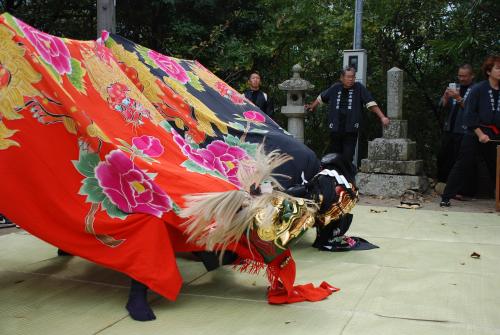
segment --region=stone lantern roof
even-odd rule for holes
[[[278,89],[285,91],[303,91],[313,89],[315,86],[305,79],[301,78],[300,73],[302,71],[302,67],[298,64],[295,64],[292,68],[293,76],[289,79],[278,85]]]

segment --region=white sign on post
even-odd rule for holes
[[[357,49],[353,50],[343,50],[343,68],[350,66],[356,68],[356,81],[366,85],[367,60],[367,54],[365,49]]]

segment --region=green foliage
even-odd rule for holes
[[[2,0],[0,3],[0,12],[6,11],[42,31],[58,36],[84,40],[95,39],[96,35],[96,1],[88,0],[38,0],[34,1],[26,0]]]
[[[299,62],[304,69],[303,76],[317,87],[309,95],[308,102],[337,80],[342,64],[342,50],[352,48],[354,9],[355,0],[161,0],[143,1],[121,0],[116,2],[117,33],[156,51],[180,58],[197,59],[221,78],[240,91],[245,88],[248,74],[254,68],[262,74],[263,88],[273,98],[276,109],[285,104],[285,94],[277,89],[277,84],[291,77],[291,67]],[[468,62],[477,70],[487,54],[500,53],[500,41],[498,33],[500,2],[496,0],[364,0],[362,47],[368,51],[368,71],[367,86],[384,111],[386,107],[386,72],[395,65],[405,71],[404,101],[405,118],[409,120],[409,136],[417,141],[418,156],[424,160],[427,173],[433,175],[435,167],[435,157],[440,143],[442,112],[438,107],[438,101],[446,84],[455,79],[458,65]],[[35,1],[5,0],[0,3],[0,7],[41,30],[60,36],[78,39],[93,39],[96,35],[96,13],[95,0],[45,0]],[[319,156],[327,151],[328,144],[328,130],[326,126],[326,109],[321,109],[306,118],[306,142]],[[367,140],[381,135],[380,123],[371,113],[367,113],[361,134],[361,156],[366,155]],[[286,118],[277,111],[274,118],[282,127],[286,127]]]

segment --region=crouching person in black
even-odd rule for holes
[[[350,237],[345,235],[350,227],[353,217],[350,212],[358,200],[358,193],[356,189],[354,173],[350,163],[343,155],[336,153],[329,153],[321,159],[321,171],[308,182],[303,185],[293,187],[288,189],[287,193],[300,197],[312,199],[320,207],[316,216],[316,227],[317,235],[312,247],[325,251],[345,251],[355,249],[364,250],[376,248],[376,246],[359,237]]]

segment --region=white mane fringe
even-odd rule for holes
[[[260,145],[257,149],[255,159],[250,159],[241,161],[238,169],[237,176],[238,180],[239,180],[243,190],[250,192],[250,188],[252,184],[258,186],[263,182],[267,180],[273,183],[275,187],[281,190],[283,188],[279,182],[274,177],[279,175],[271,172],[276,168],[288,161],[293,159],[292,157],[286,154],[281,154],[278,150],[274,150],[267,154],[265,153],[263,145]],[[278,176],[284,176],[283,174]]]
[[[185,196],[187,206],[181,211],[180,216],[188,219],[185,225],[187,225],[188,241],[203,245],[209,250],[218,249],[224,251],[228,245],[239,240],[244,233],[248,234],[255,216],[259,210],[264,209],[263,221],[267,224],[272,224],[273,209],[270,203],[276,192],[263,194],[255,197],[250,195],[251,186],[259,187],[263,181],[271,181],[276,188],[282,189],[280,183],[276,180],[272,171],[279,166],[294,158],[285,154],[280,154],[277,149],[265,155],[263,145],[259,145],[255,159],[240,162],[237,176],[241,186],[241,190],[223,192],[198,194]],[[277,192],[286,197],[293,198],[283,193]]]

